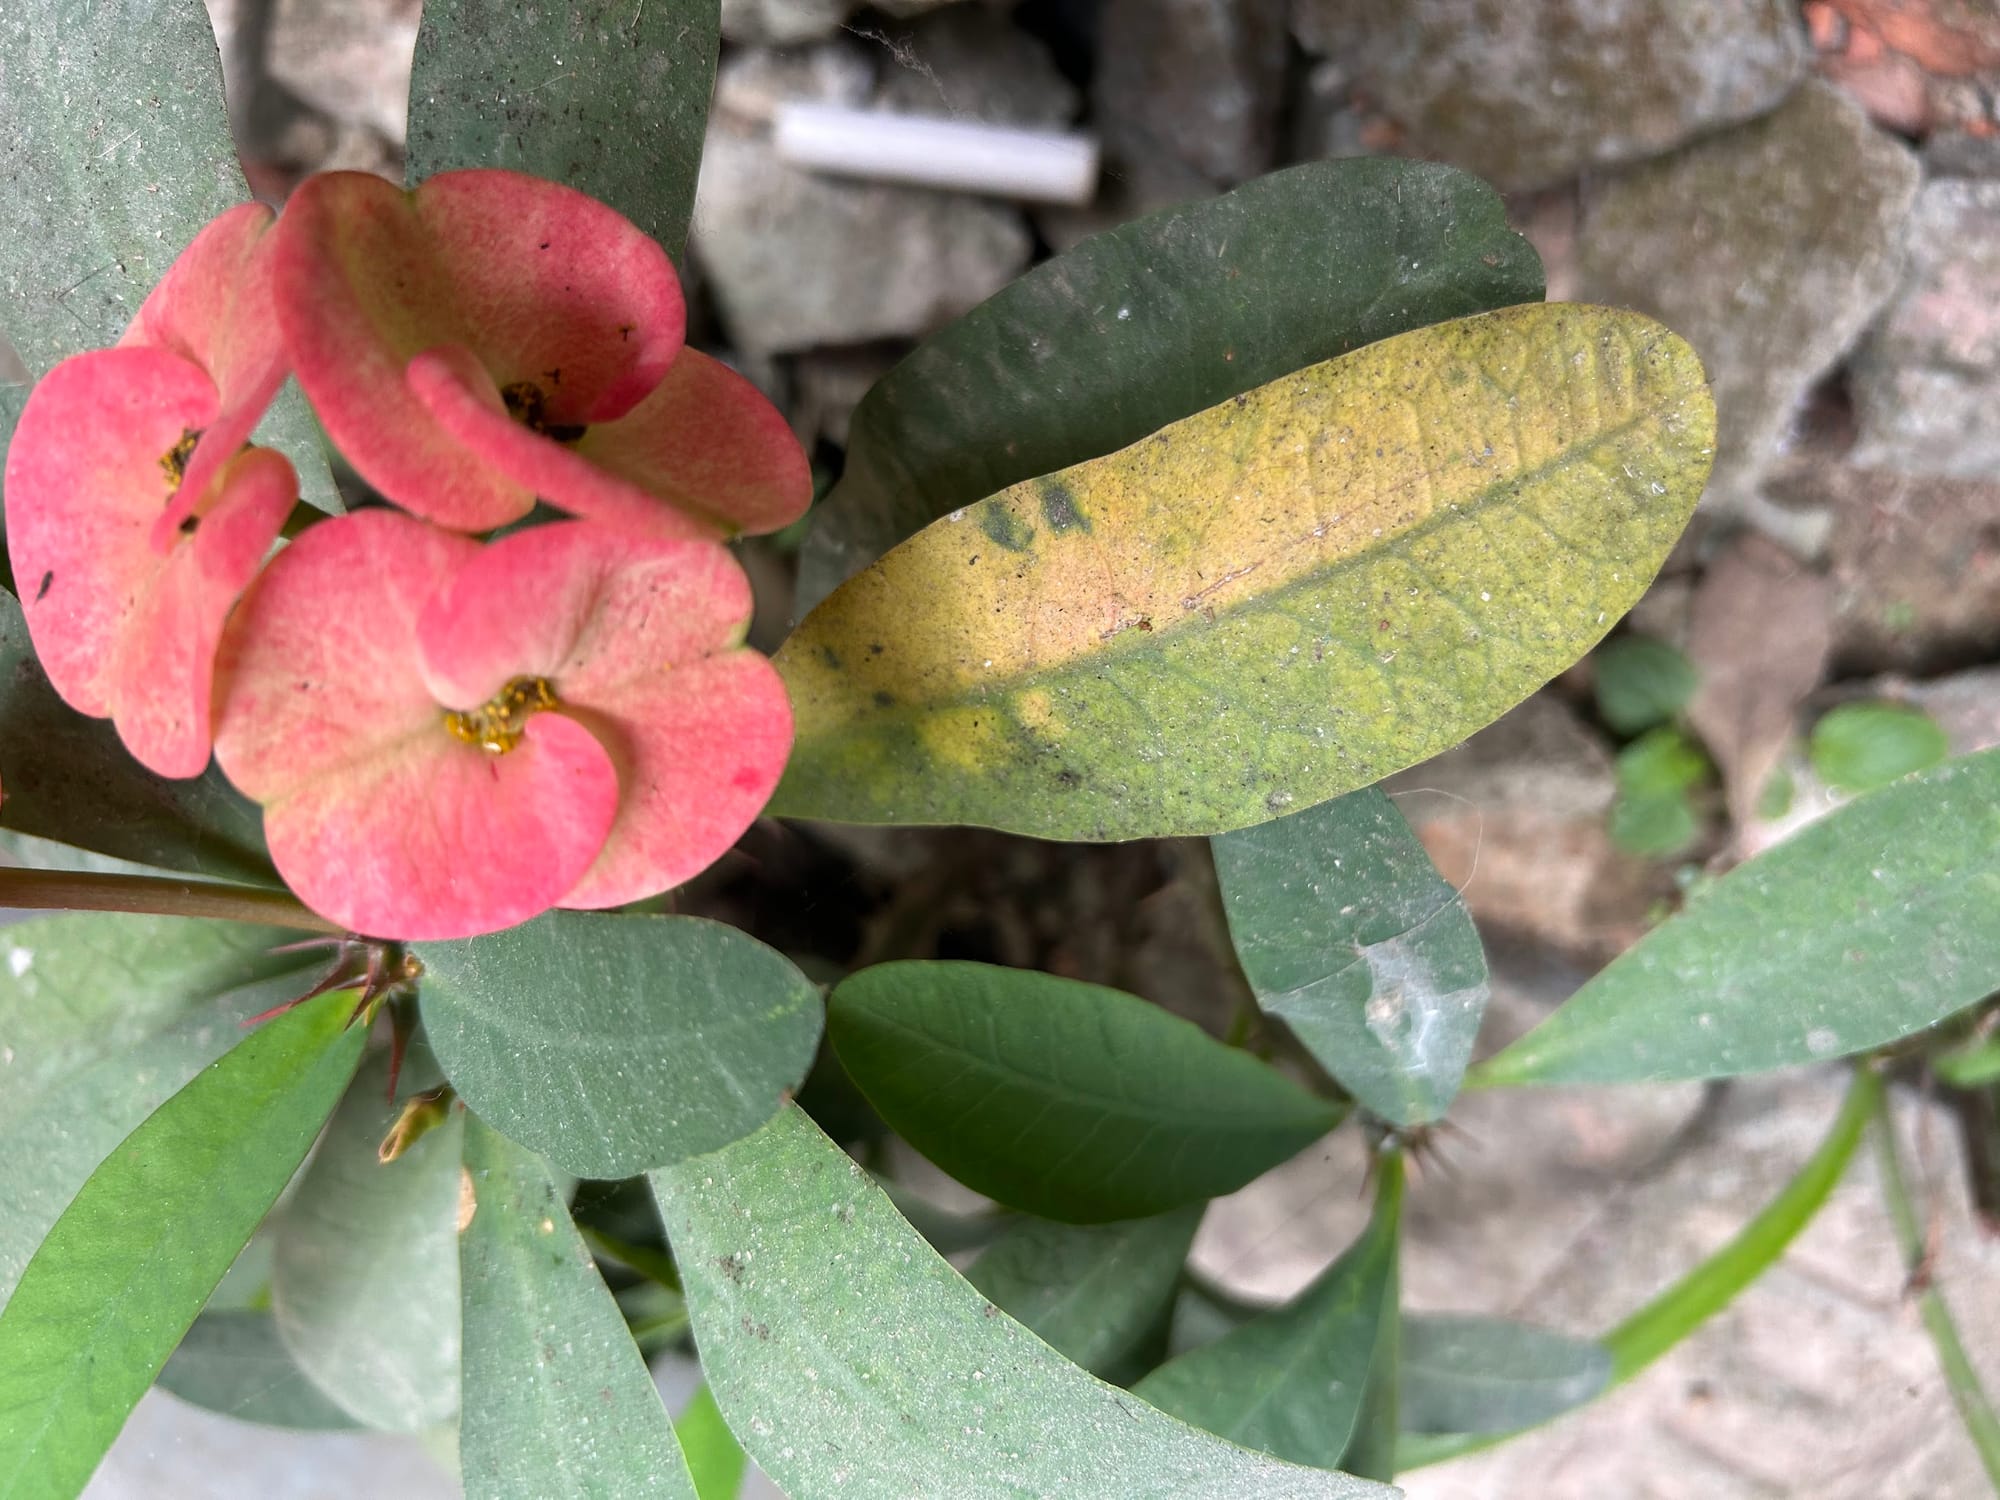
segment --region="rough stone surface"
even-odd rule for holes
[[[827,99],[858,105],[875,97],[874,58],[843,40],[799,54],[745,54],[722,69],[698,187],[691,246],[733,343],[754,354],[924,334],[997,291],[1027,263],[1033,244],[1020,215],[1009,207],[961,195],[820,176],[780,162],[761,123],[780,99]]]
[[[1297,0],[1293,25],[1308,47],[1338,56],[1352,51],[1382,107],[1408,127],[1416,143],[1509,189],[1545,186],[1588,169],[1657,156],[1703,133],[1757,116],[1775,107],[1805,75],[1811,53],[1794,6],[1782,0],[1546,0],[1528,5],[1491,0]]]
[[[1703,359],[1715,390],[1719,419],[1718,450],[1707,501],[1715,510],[1775,524],[1757,489],[1808,390],[1854,342],[1898,284],[1902,230],[1918,185],[1915,158],[1905,147],[1874,129],[1857,106],[1829,85],[1813,82],[1772,115],[1607,181],[1587,196],[1580,235],[1582,289],[1587,300],[1629,306],[1654,315],[1688,339]]]
[[[1544,691],[1451,751],[1388,779],[1385,784],[1447,880],[1460,889],[1478,921],[1598,962],[1628,946],[1642,932],[1647,911],[1671,887],[1661,866],[1620,853],[1610,842],[1607,817],[1617,789],[1608,750],[1555,695]]]
[[[243,1422],[201,1409],[155,1390],[142,1399],[83,1494],[83,1500],[317,1500],[349,1500],[361,1494],[387,1500],[456,1500],[462,1489],[414,1438],[357,1432],[294,1432]]]
[[[1901,289],[1884,317],[1856,352],[1850,380],[1861,434],[1851,462],[1919,474],[2000,478],[2000,182],[1947,179],[1928,183],[1920,192],[1908,228],[1906,270]]]
[[[1946,733],[1952,755],[1963,755],[2000,745],[2000,667],[1985,667],[1952,674],[1927,683],[1909,685],[1898,681],[1878,684],[1877,696],[1899,698],[1929,714]]]
[[[1826,545],[1826,565],[1834,585],[1835,633],[1833,669],[1838,675],[1891,671],[1929,674],[2000,655],[2000,482],[1910,476],[1825,461],[1790,462],[1772,479],[1775,498],[1829,510],[1833,521]]]
[[[1952,1410],[1928,1339],[1902,1292],[1904,1275],[1865,1148],[1827,1206],[1777,1266],[1685,1342],[1621,1390],[1545,1428],[1484,1454],[1396,1476],[1410,1500],[1778,1500],[1965,1500],[1991,1493]],[[1455,1103],[1439,1169],[1419,1171],[1408,1200],[1402,1270],[1407,1306],[1517,1317],[1585,1335],[1609,1329],[1716,1250],[1777,1192],[1818,1144],[1838,1107],[1844,1079],[1831,1070],[1739,1081],[1708,1092],[1700,1085],[1475,1092]],[[1211,1210],[1195,1246],[1196,1265],[1244,1295],[1272,1299],[1294,1294],[1358,1233],[1367,1210],[1358,1140],[1345,1131]],[[1896,1106],[1911,1176],[1920,1160],[1941,1228],[1938,1281],[1989,1384],[2000,1372],[1999,1242],[1978,1232],[1967,1203],[1956,1139],[1948,1118],[1901,1097]],[[1497,967],[1489,1030],[1496,1040],[1523,1028],[1547,1005]]]
[[[847,443],[852,412],[873,385],[897,362],[902,350],[896,346],[871,345],[858,348],[810,350],[798,356],[792,369],[794,392],[790,406],[793,428],[809,443],[819,436],[843,448]]]
[[[1170,192],[1181,176],[1199,192],[1233,185],[1270,168],[1276,159],[1287,50],[1285,0],[1108,0],[1102,16],[1101,53],[1092,92],[1095,120],[1115,171],[1163,178]]]
[[[997,10],[981,6],[961,5],[920,18],[882,34],[876,105],[896,111],[1040,128],[1063,128],[1075,118],[1082,100],[1078,89],[1058,70],[1044,45]]]
[[[721,26],[724,37],[734,42],[785,45],[818,40],[834,35],[850,15],[861,8],[862,0],[721,0]],[[950,4],[954,0],[872,0],[873,8],[898,17],[914,16]]]
[[[1825,578],[1811,571],[1766,538],[1743,533],[1704,572],[1691,602],[1687,655],[1697,674],[1697,687],[1685,710],[1687,721],[1705,745],[1723,777],[1731,817],[1739,828],[1752,823],[1762,794],[1792,739],[1799,711],[1821,680],[1831,648],[1832,589]]]

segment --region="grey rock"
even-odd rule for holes
[[[345,1500],[359,1494],[403,1500],[458,1500],[462,1488],[419,1439],[371,1432],[299,1432],[258,1425],[210,1412],[154,1389],[140,1401],[84,1491],[84,1500],[238,1500],[249,1495],[264,1500]]]
[[[721,24],[723,37],[738,43],[787,45],[833,37],[850,15],[861,8],[864,0],[721,0]],[[914,16],[950,4],[954,0],[872,0],[873,8],[898,17]]]
[[[1385,110],[1407,126],[1418,144],[1511,190],[1548,185],[1587,169],[1653,157],[1709,131],[1758,116],[1775,107],[1804,78],[1811,54],[1795,5],[1782,0],[1484,0],[1295,0],[1294,27],[1307,46],[1356,63]]]
[[[800,48],[747,49],[725,58],[718,71],[713,111],[721,121],[745,131],[769,124],[777,105],[791,100],[859,107],[871,102],[877,82],[875,59],[857,42],[845,38],[824,44]]]
[[[1771,493],[1779,499],[1824,507],[1833,519],[1824,552],[1827,572],[1835,585],[1835,675],[1892,671],[1927,674],[2000,654],[2000,482],[1916,476],[1822,461],[1791,461],[1773,478]]]
[[[1819,1213],[1776,1266],[1633,1382],[1552,1424],[1480,1455],[1396,1475],[1409,1500],[1775,1500],[1967,1500],[1990,1492],[1939,1375],[1935,1352],[1903,1291],[1906,1277],[1865,1147]],[[1451,1112],[1457,1130],[1438,1142],[1444,1169],[1419,1171],[1405,1203],[1401,1277],[1410,1309],[1516,1317],[1584,1336],[1604,1333],[1716,1251],[1783,1187],[1821,1140],[1839,1104],[1844,1079],[1830,1069],[1737,1081],[1706,1095],[1699,1084],[1485,1091],[1464,1095]],[[1194,1246],[1196,1268],[1259,1301],[1293,1296],[1351,1240],[1367,1215],[1363,1152],[1355,1132],[1343,1131],[1210,1210]],[[1891,1102],[1905,1158],[1938,1231],[1937,1279],[1988,1387],[2000,1373],[2000,1302],[1989,1291],[2000,1271],[2000,1240],[1981,1233],[1965,1196],[1962,1158],[1950,1116],[1904,1095]],[[1525,1012],[1496,966],[1493,1017]]]
[[[1935,134],[1924,144],[1922,160],[1927,179],[1954,178],[2000,179],[2000,136],[1976,136],[1962,132],[1951,131]]]
[[[1271,167],[1276,157],[1287,51],[1285,0],[1106,0],[1098,71],[1093,87],[1094,116],[1112,163],[1130,174],[1163,174],[1169,183],[1187,182],[1210,191],[1238,183]]]
[[[698,191],[692,243],[733,341],[756,353],[924,334],[994,293],[1025,266],[1033,246],[1019,215],[1010,209],[959,195],[818,177],[780,162],[768,141],[716,125],[710,129]]]
[[[721,0],[721,27],[724,38],[743,44],[790,45],[834,36],[852,7],[850,0]]]
[[[997,10],[982,6],[960,5],[918,19],[887,33],[875,104],[896,111],[1037,128],[1062,128],[1074,119],[1081,103],[1078,89],[1058,70],[1044,45]]]
[[[1601,183],[1587,195],[1580,233],[1580,278],[1584,298],[1646,311],[1686,338],[1702,358],[1714,388],[1720,426],[1707,503],[1716,511],[1775,524],[1757,489],[1810,387],[1841,358],[1896,288],[1903,228],[1918,186],[1918,168],[1908,149],[1875,129],[1855,103],[1829,85],[1813,82],[1768,116]]]
[[[880,102],[885,88],[910,88],[898,73],[884,86],[876,53],[855,39],[844,38],[809,49],[746,52],[727,61],[718,76],[717,101],[706,142],[691,237],[691,252],[733,344],[753,355],[924,334],[994,293],[1024,267],[1032,251],[1031,236],[1016,210],[969,196],[823,176],[802,171],[779,160],[764,128],[776,103],[792,98],[860,105]],[[1013,93],[1011,108],[1052,108],[1052,91],[1023,88]]]
[[[1611,758],[1605,744],[1555,695],[1546,691],[1532,697],[1459,746],[1384,782],[1446,879],[1459,888],[1482,929],[1504,930],[1578,957],[1602,962],[1643,932],[1647,910],[1671,888],[1661,867],[1618,851],[1609,838],[1608,817],[1617,789]]]
[[[1907,238],[1907,267],[1901,289],[1881,321],[1859,348],[1852,365],[1852,389],[1861,435],[1850,460],[1858,465],[1965,478],[2000,477],[2000,182],[1947,179],[1928,183],[1918,195]]]
[[[793,380],[796,390],[790,408],[793,427],[809,444],[818,436],[840,446],[847,445],[852,412],[868,391],[894,364],[902,352],[899,346],[872,345],[856,348],[811,350],[799,355],[794,362]]]
[[[1877,696],[1902,699],[1929,714],[1945,732],[1952,755],[1963,755],[2000,746],[2000,667],[1982,667],[1959,672],[1926,683],[1902,685],[1892,682],[1881,684]]]

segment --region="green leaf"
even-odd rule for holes
[[[130,758],[109,721],[91,719],[74,712],[55,694],[33,653],[17,599],[0,592],[0,787],[0,823],[14,830],[140,863],[263,885],[280,885],[264,849],[259,810],[227,784],[215,768],[192,780],[169,780],[153,775]]]
[[[1077,1369],[980,1296],[906,1225],[860,1169],[793,1106],[756,1134],[719,1152],[650,1174],[684,1275],[705,1373],[730,1426],[771,1479],[788,1494],[871,1500],[991,1500],[998,1496],[1115,1496],[1122,1500],[1391,1500],[1395,1492],[1335,1474],[1300,1470],[1195,1432]]]
[[[1397,1264],[1402,1192],[1400,1162],[1384,1156],[1375,1210],[1361,1236],[1296,1299],[1164,1364],[1133,1387],[1135,1395],[1184,1420],[1251,1448],[1311,1467],[1332,1468],[1341,1463],[1356,1432],[1373,1370],[1386,1353],[1392,1361],[1398,1289]]]
[[[353,997],[337,993],[300,1007],[252,1033],[159,1108],[94,1172],[31,1260],[0,1317],[0,1494],[11,1500],[68,1500],[82,1489],[102,1455],[304,1156],[355,1066],[363,1037],[345,1027]]]
[[[1700,785],[1710,775],[1711,767],[1705,752],[1686,735],[1672,726],[1651,730],[1620,751],[1615,762],[1615,776],[1621,792],[1638,798],[1676,796]]]
[[[2000,977],[2000,751],[1995,749],[1952,761],[1855,800],[1726,875],[1592,979],[1541,1025],[1474,1071],[1481,1085],[1709,1078],[1824,1060],[1896,1041],[1986,997]]]
[[[1759,794],[1754,813],[1761,820],[1774,821],[1783,818],[1791,811],[1796,795],[1796,785],[1790,770],[1782,764],[1771,772]]]
[[[823,1022],[818,990],[782,956],[731,927],[697,918],[554,912],[508,931],[462,942],[417,945],[427,973],[421,992],[427,1034],[447,1076],[469,1107],[505,1134],[579,1176],[617,1179],[717,1148],[759,1128],[796,1089],[811,1065]]]
[[[922,344],[871,390],[855,412],[842,480],[814,511],[799,566],[799,609],[815,605],[848,577],[936,519],[1012,484],[1123,448],[1162,426],[1299,369],[1422,324],[1543,297],[1541,267],[1531,247],[1507,227],[1502,201],[1484,183],[1439,163],[1362,158],[1307,164],[1263,177],[1218,198],[1167,210],[1096,236],[1036,268]]]
[[[249,199],[225,117],[219,57],[209,16],[197,0],[19,0],[0,13],[0,177],[9,209],[7,233],[0,237],[0,328],[35,376],[74,352],[114,344],[144,297],[199,229],[218,213]],[[259,429],[258,440],[280,447],[295,464],[306,499],[325,511],[340,508],[310,410],[289,386]],[[0,453],[4,453],[20,405],[0,400]]]
[[[1483,947],[1461,898],[1437,871],[1401,813],[1380,789],[1367,788],[1282,819],[1214,839],[1213,848],[1231,937],[1260,1007],[1285,1021],[1318,1062],[1369,1111],[1397,1125],[1411,1125],[1440,1118],[1457,1092],[1490,993]]]
[[[718,54],[719,10],[713,0],[577,0],[565,4],[521,5],[512,0],[426,0],[416,45],[408,128],[408,174],[412,182],[453,167],[502,167],[565,183],[615,207],[679,259],[690,217]]]
[[[194,919],[112,914],[65,914],[15,923],[0,938],[0,1123],[0,1301],[4,1301],[38,1245],[94,1170],[149,1115],[244,1036],[239,1023],[311,987],[298,955],[274,955],[269,951],[286,933]]]
[[[2000,1036],[1989,1036],[1984,1038],[1974,1038],[1950,1049],[1934,1054],[1929,1061],[1932,1070],[1941,1081],[1959,1089],[1976,1089],[2000,1081]]]
[[[1942,729],[1923,711],[1888,703],[1853,703],[1833,708],[1817,722],[1810,738],[1809,757],[1816,772],[1831,787],[1850,792],[1868,792],[1946,759],[1950,746]]]
[[[1044,1221],[1022,1221],[984,1252],[966,1274],[973,1287],[1072,1362],[1116,1384],[1128,1383],[1146,1368],[1139,1360],[1149,1343],[1161,1342],[1181,1272],[1205,1205],[1193,1204],[1166,1215],[1111,1224],[1077,1226]]]
[[[1421,1433],[1501,1433],[1539,1424],[1595,1397],[1605,1388],[1611,1373],[1611,1354],[1600,1343],[1509,1320],[1465,1315],[1413,1314],[1403,1318],[1400,1410],[1403,1431]]]
[[[210,1308],[197,1318],[157,1376],[157,1386],[195,1405],[247,1422],[300,1430],[342,1430],[357,1426],[352,1418],[324,1395],[300,1372],[279,1337],[268,1310]]]
[[[225,119],[219,58],[209,18],[196,0],[17,0],[0,15],[0,151],[9,210],[7,235],[0,242],[0,326],[32,372],[39,373],[79,349],[111,345],[166,267],[209,219],[248,197]]]
[[[1593,656],[1597,710],[1607,726],[1619,735],[1631,736],[1671,721],[1686,705],[1698,684],[1698,672],[1685,655],[1663,641],[1640,635],[1621,635],[1605,642]]]
[[[909,961],[866,968],[838,985],[828,1000],[828,1031],[842,1064],[883,1117],[919,1151],[967,1186],[1014,1208],[1064,1222],[1095,1223],[1148,1216],[1233,1191],[1335,1128],[1343,1111],[1311,1095],[1255,1057],[1216,1041],[1191,1024],[1127,993],[1039,973],[964,962]]]
[[[1457,743],[1577,659],[1636,601],[1687,522],[1712,460],[1713,407],[1699,362],[1683,341],[1636,313],[1560,305],[1513,308],[1406,333],[1298,372],[1179,421],[1122,451],[1014,486],[937,522],[824,600],[776,655],[796,713],[797,743],[772,811],[855,822],[980,824],[1045,837],[1104,840],[1231,831],[1356,789]]]
[[[747,1456],[727,1426],[709,1386],[702,1384],[677,1420],[675,1430],[683,1448],[699,1500],[738,1500],[747,1468]]]
[[[1610,808],[1609,835],[1620,850],[1643,857],[1671,857],[1691,844],[1700,830],[1697,815],[1686,793],[1679,791],[1620,792]]]
[[[462,1112],[457,1111],[388,1164],[379,1162],[376,1150],[400,1109],[385,1102],[388,1054],[380,1050],[365,1064],[276,1226],[271,1301],[277,1330],[296,1364],[320,1390],[363,1425],[389,1431],[414,1432],[446,1421],[458,1410],[460,1346],[459,1285],[455,1223],[460,1201]],[[414,1056],[406,1070],[406,1090],[422,1086],[422,1061]]]
[[[465,1124],[464,1159],[476,1207],[458,1243],[464,1339],[460,1459],[470,1500],[538,1500],[553,1495],[622,1500],[656,1497],[695,1500],[696,1489],[649,1372],[568,1213],[558,1188],[543,1163],[473,1117]]]

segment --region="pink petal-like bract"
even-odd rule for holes
[[[677,276],[662,248],[612,209],[567,187],[495,168],[439,173],[408,193],[365,173],[329,173],[306,180],[272,234],[275,304],[291,360],[330,435],[364,478],[400,506],[451,528],[482,532],[521,517],[538,497],[571,513],[654,534],[719,536],[786,525],[810,503],[810,474],[803,452],[777,413],[746,381],[705,372],[708,362],[682,352],[685,312]]]
[[[189,360],[164,348],[137,346],[89,352],[64,361],[35,386],[8,451],[5,481],[8,541],[31,640],[54,689],[78,711],[113,720],[127,748],[147,767],[169,777],[198,775],[209,759],[211,683],[217,640],[229,612],[277,536],[297,495],[296,478],[282,456],[255,448],[232,455],[195,494],[181,486],[180,521],[157,545],[157,522],[175,496],[186,438],[216,422],[218,396],[210,377]]]
[[[625,534],[597,523],[569,522],[514,533],[488,546],[436,594],[417,627],[427,675],[440,696],[459,702],[484,701],[519,676],[546,678],[560,712],[589,728],[617,766],[621,792],[618,815],[591,870],[560,901],[565,906],[616,906],[678,885],[714,861],[734,843],[769,800],[790,750],[792,727],[788,700],[776,672],[762,656],[741,644],[752,603],[748,581],[730,554],[713,544]]]
[[[204,370],[216,388],[218,408],[186,462],[180,501],[160,517],[156,539],[162,546],[208,486],[213,474],[242,448],[286,377],[285,359],[272,304],[267,233],[275,218],[270,207],[248,202],[224,212],[202,229],[151,291],[120,340],[120,347],[155,347],[177,354]]]
[[[554,905],[597,857],[616,812],[620,790],[612,760],[587,730],[558,714],[537,714],[506,753],[498,755],[449,732],[448,709],[430,692],[420,668],[416,622],[427,598],[480,551],[476,544],[387,510],[366,510],[314,525],[269,567],[232,618],[219,663],[217,757],[234,784],[264,805],[266,839],[281,874],[307,905],[360,933],[418,941],[464,937],[512,925]]]

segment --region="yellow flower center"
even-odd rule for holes
[[[546,436],[559,443],[568,444],[579,441],[587,429],[582,425],[552,423],[547,416],[548,396],[539,383],[528,379],[511,383],[501,388],[501,395],[509,417],[533,431]]]
[[[526,722],[533,714],[560,706],[559,701],[548,679],[540,677],[519,677],[510,681],[487,703],[476,709],[465,711],[447,711],[444,725],[452,737],[464,743],[476,745],[492,754],[504,754],[516,746],[524,733]]]
[[[167,484],[170,498],[181,486],[185,476],[186,466],[201,434],[200,430],[184,428],[181,436],[173,446],[162,455],[158,462]]]

